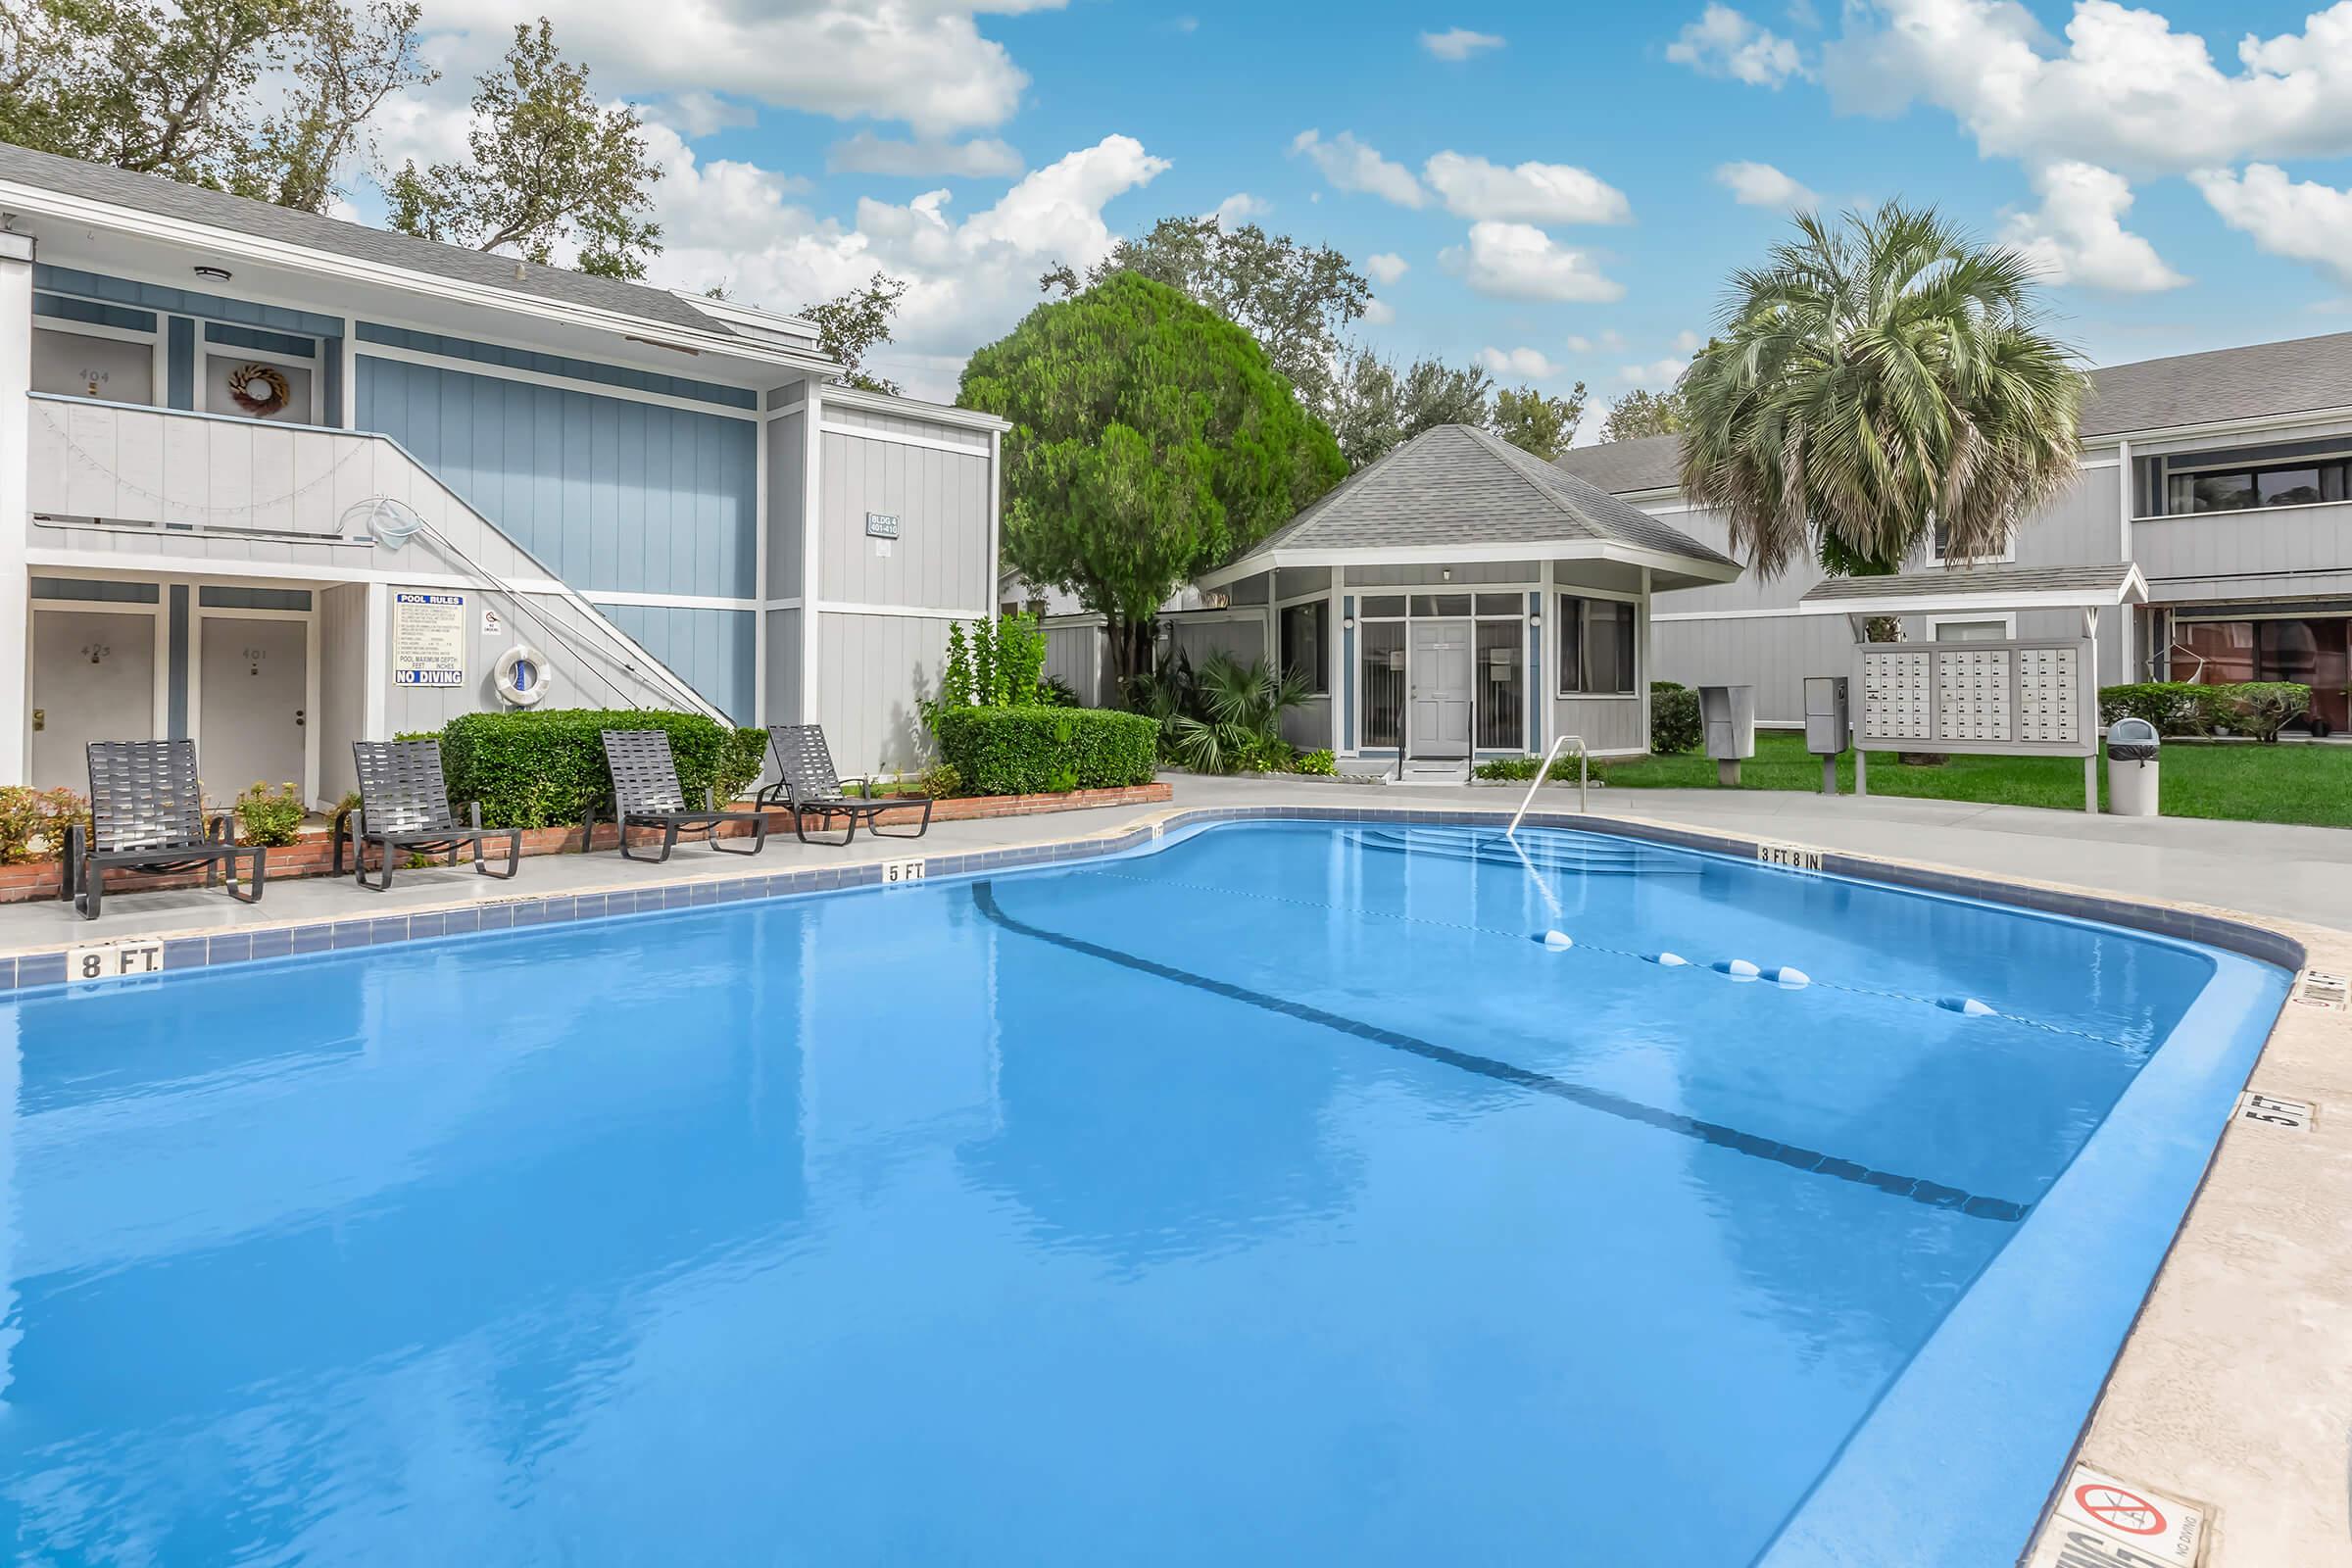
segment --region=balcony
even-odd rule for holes
[[[2352,590],[2352,501],[2319,503],[2139,518],[2132,523],[2133,554],[2158,603],[2339,594]]]

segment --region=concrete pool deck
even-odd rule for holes
[[[2121,1481],[2204,1507],[2208,1517],[2201,1560],[2211,1568],[2352,1564],[2352,1013],[2290,1000],[2250,1080],[2257,1092],[2316,1107],[2307,1131],[2233,1120],[2086,1430],[2081,1459]],[[2234,917],[2302,943],[2311,970],[2352,974],[2352,831],[2167,818],[2128,819],[1954,803],[1749,792],[1594,790],[1594,818],[1802,845],[1884,862]],[[0,958],[146,936],[188,940],[373,918],[444,914],[557,894],[592,899],[766,874],[861,867],[900,857],[954,857],[1093,842],[1202,808],[1298,806],[1358,811],[1473,810],[1508,816],[1522,790],[1177,777],[1171,804],[936,824],[925,841],[888,839],[827,849],[775,838],[756,861],[690,845],[662,867],[604,855],[534,858],[512,883],[444,868],[407,872],[382,896],[328,878],[272,883],[258,906],[201,890],[123,895],[94,923],[57,903],[0,907]],[[1573,787],[1539,792],[1540,810],[1573,811]],[[2058,1560],[2046,1540],[2034,1562]]]

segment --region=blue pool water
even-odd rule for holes
[[[0,1496],[14,1556],[48,1562],[1747,1563],[1755,1560],[1989,1561],[2021,1544],[2284,990],[2278,971],[2183,943],[1580,834],[1527,832],[1528,859],[1485,830],[1271,823],[1215,827],[1151,853],[1043,871],[376,949],[0,1002],[7,1102],[0,1161]],[[1985,1517],[1872,1554],[1872,1500],[1924,1461]],[[2095,1265],[2061,1325],[2025,1327],[2031,1258]],[[1806,972],[1801,989],[1726,975],[1732,958]],[[2138,1183],[2132,1222],[2087,1212]]]

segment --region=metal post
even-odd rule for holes
[[[1856,783],[1855,794],[1857,798],[1868,797],[1867,768],[1867,753],[1858,746],[1855,751],[1856,768]]]
[[[2099,755],[2095,752],[2084,758],[2085,811],[2097,814],[2099,808],[2098,792],[2098,778]]]
[[[1837,756],[1825,754],[1822,759],[1822,778],[1821,793],[1827,796],[1836,796],[1838,792],[1837,773]]]

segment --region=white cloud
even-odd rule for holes
[[[1839,109],[1889,116],[1921,102],[1947,109],[1974,134],[1981,152],[2037,161],[2076,160],[2132,173],[2178,172],[2220,167],[2246,159],[2352,155],[2352,0],[2344,0],[2307,16],[2303,31],[2264,39],[2248,32],[2236,44],[2238,71],[2224,74],[2201,36],[2175,30],[2166,16],[2105,0],[2078,0],[2066,28],[2064,52],[2044,52],[2050,41],[2028,9],[2012,0],[1880,0],[1823,52],[1822,76]]]
[[[925,136],[1000,124],[1015,113],[1028,80],[1002,45],[980,33],[977,15],[1058,8],[1062,0],[798,0],[757,6],[738,0],[670,0],[659,6],[622,6],[604,0],[541,0],[568,55],[593,65],[599,88],[634,93],[692,92],[726,95],[827,116],[904,122]],[[422,22],[427,30],[466,33],[455,51],[465,59],[486,61],[505,48],[517,13],[498,0],[432,0]]]
[[[1409,264],[1401,257],[1394,253],[1376,253],[1365,258],[1363,265],[1365,272],[1375,281],[1383,285],[1394,284],[1409,270]]]
[[[1629,386],[1639,386],[1661,389],[1671,386],[1681,375],[1689,364],[1688,356],[1664,358],[1645,365],[1626,365],[1619,367],[1617,373],[1619,380]]]
[[[2224,171],[2201,171],[2188,176],[2227,224],[2253,236],[2258,247],[2272,254],[2320,265],[2346,281],[2352,281],[2352,192],[2310,181],[2293,181],[2277,166],[2255,163],[2237,176]]]
[[[2043,200],[2037,211],[2010,214],[1999,238],[2031,259],[2048,281],[2123,293],[2156,292],[2184,285],[2188,279],[2164,263],[2148,240],[2125,229],[2121,220],[2135,199],[2125,178],[2109,171],[2080,162],[2057,162],[2036,172],[2034,185]]]
[[[1585,354],[1599,352],[1616,353],[1626,348],[1626,341],[1621,333],[1614,329],[1607,329],[1595,336],[1572,335],[1564,340],[1567,347],[1576,353]]]
[[[1481,158],[1447,150],[1431,157],[1424,166],[1423,177],[1453,215],[1477,220],[1496,220],[1543,223],[1623,223],[1632,220],[1626,195],[1582,168],[1527,161],[1507,170]]]
[[[1357,140],[1351,132],[1344,131],[1326,142],[1314,128],[1300,132],[1290,145],[1292,154],[1308,158],[1335,188],[1375,194],[1396,204],[1416,209],[1424,205],[1426,194],[1409,170],[1384,158],[1373,148]]]
[[[1381,326],[1393,324],[1396,318],[1395,309],[1387,303],[1377,298],[1368,298],[1365,303],[1362,318],[1368,325]]]
[[[1688,357],[1695,354],[1705,343],[1704,337],[1696,331],[1686,329],[1675,336],[1672,346],[1677,353]]]
[[[1711,0],[1697,20],[1687,24],[1666,51],[1666,59],[1708,75],[1721,76],[1777,89],[1790,77],[1806,74],[1796,43],[1752,21],[1740,11]]]
[[[1004,141],[993,138],[977,138],[959,143],[942,139],[914,140],[887,139],[862,130],[827,149],[827,172],[910,176],[1004,177],[1020,173],[1025,166],[1018,152]]]
[[[1272,204],[1248,192],[1235,192],[1221,201],[1211,214],[1227,226],[1244,224],[1268,215],[1272,210]]]
[[[676,94],[664,104],[654,106],[648,113],[669,123],[688,139],[699,139],[728,128],[747,128],[757,123],[757,113],[748,106],[730,102],[707,91],[691,88]]]
[[[962,361],[973,347],[1007,330],[1038,299],[1037,274],[1058,261],[1082,269],[1105,256],[1116,240],[1102,211],[1115,198],[1148,183],[1169,166],[1129,136],[1114,135],[1021,176],[995,204],[959,221],[951,216],[948,190],[927,191],[903,205],[861,199],[853,222],[822,217],[788,201],[785,177],[745,163],[700,159],[672,133],[656,126],[650,137],[667,174],[655,188],[657,218],[664,224],[666,249],[651,263],[654,282],[696,289],[723,279],[746,302],[787,312],[859,284],[878,270],[908,280],[895,341],[876,356],[879,368],[922,396],[952,396]]]
[[[1759,162],[1736,161],[1718,166],[1714,172],[1715,180],[1729,189],[1739,204],[1785,210],[1805,210],[1818,207],[1820,199],[1815,192],[1773,166]]]
[[[1498,375],[1515,375],[1537,380],[1548,379],[1560,373],[1560,368],[1539,350],[1525,346],[1504,350],[1490,346],[1480,350],[1480,363],[1490,371]]]
[[[1504,299],[1564,302],[1608,302],[1623,297],[1624,287],[1601,273],[1590,254],[1561,247],[1541,229],[1528,224],[1491,220],[1472,224],[1466,246],[1450,247],[1441,253],[1441,261],[1480,294]]]
[[[1421,47],[1435,58],[1453,62],[1464,61],[1477,54],[1501,48],[1506,41],[1500,36],[1454,26],[1443,32],[1422,32],[1419,36]]]

